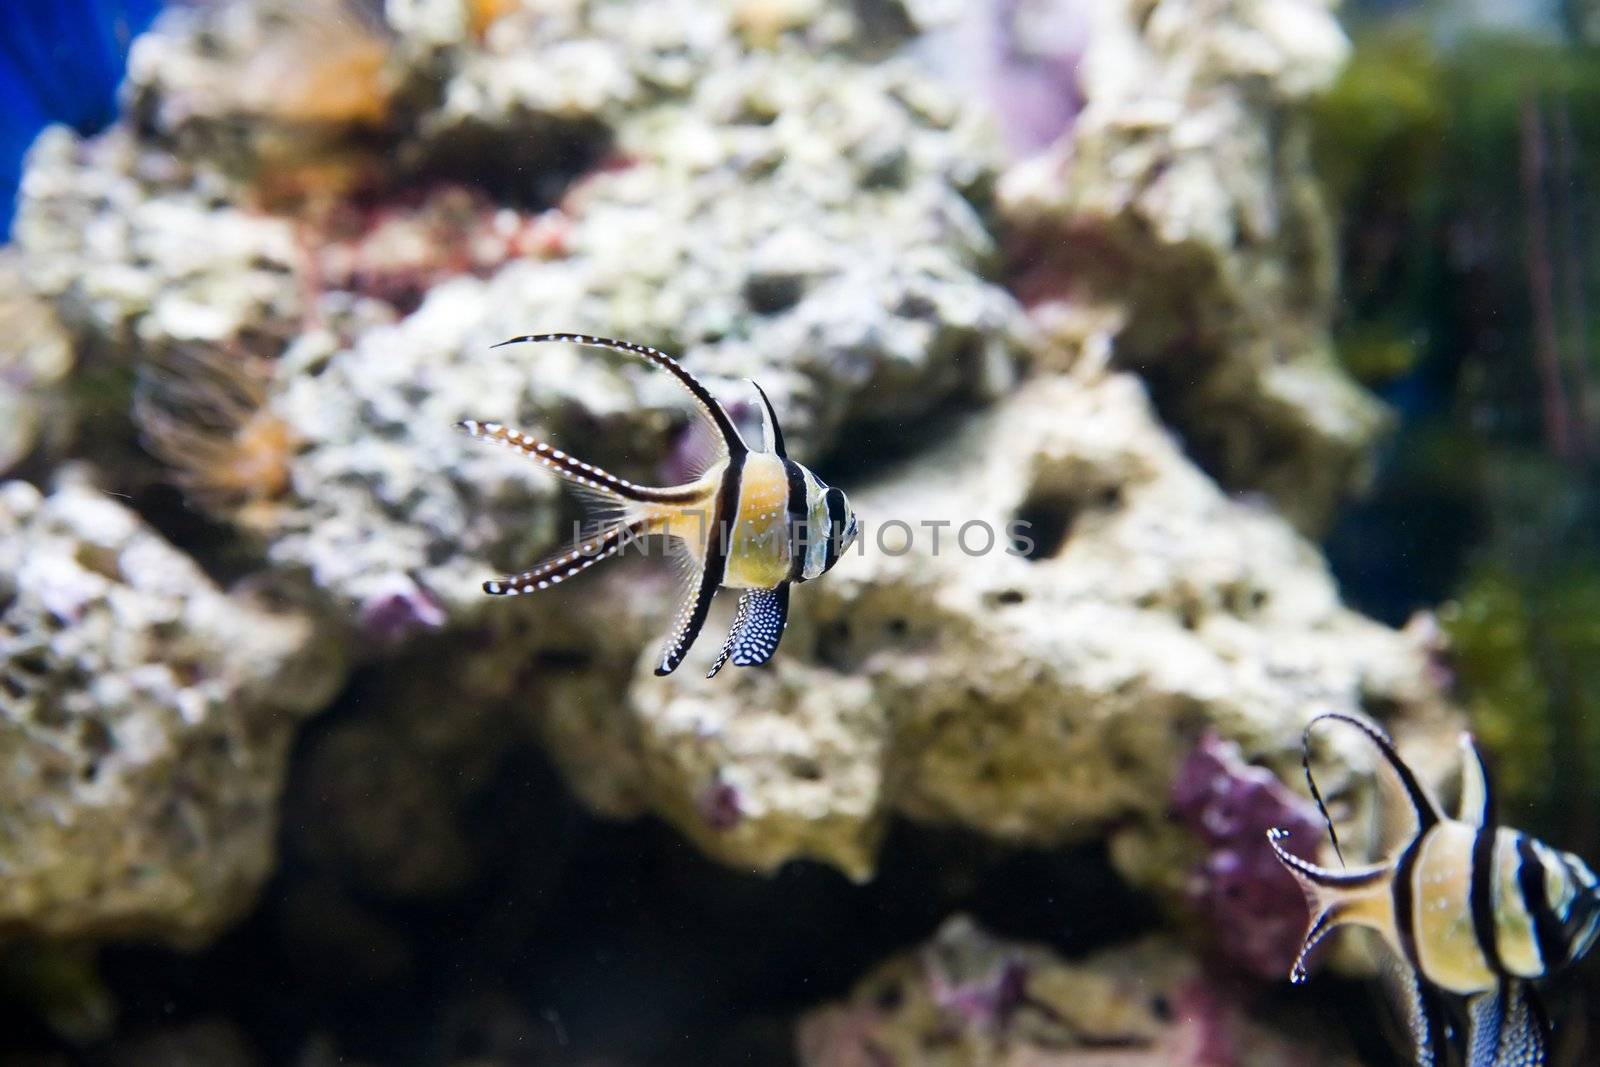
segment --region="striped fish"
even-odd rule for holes
[[[467,434],[517,450],[568,482],[590,513],[578,541],[522,573],[483,584],[490,595],[515,595],[542,590],[566,581],[644,537],[663,534],[685,578],[685,590],[654,673],[666,676],[678,667],[700,633],[717,589],[726,586],[742,590],[732,628],[707,677],[715,676],[730,659],[737,666],[759,666],[774,655],[787,623],[790,585],[816,578],[833,567],[858,534],[858,521],[842,490],[826,485],[809,469],[787,458],[781,430],[767,394],[752,381],[762,401],[766,449],[751,450],[717,399],[676,360],[649,346],[581,334],[555,333],[517,337],[500,344],[566,342],[634,354],[667,371],[686,389],[714,433],[714,457],[693,482],[673,487],[640,486],[503,425],[468,420],[457,424]]]
[[[1447,816],[1380,729],[1353,716],[1329,712],[1315,717],[1306,729],[1306,775],[1342,865],[1338,840],[1309,767],[1310,729],[1325,719],[1345,723],[1361,731],[1381,753],[1384,774],[1404,799],[1404,821],[1391,855],[1377,863],[1332,870],[1302,860],[1280,846],[1287,834],[1277,829],[1268,834],[1276,855],[1301,885],[1308,902],[1312,922],[1290,976],[1295,983],[1305,980],[1305,956],[1332,930],[1347,923],[1376,929],[1400,959],[1400,995],[1413,1037],[1418,1067],[1447,1067],[1454,1031],[1446,1011],[1446,994],[1466,999],[1466,1067],[1531,1067],[1547,1063],[1550,1027],[1533,982],[1571,965],[1591,948],[1600,924],[1600,886],[1584,861],[1498,823],[1490,779],[1470,735],[1462,734],[1462,796],[1456,817]]]

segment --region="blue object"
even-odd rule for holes
[[[131,39],[148,27],[163,6],[162,0],[8,0],[0,11],[0,240],[9,235],[25,153],[44,126],[60,121],[85,134],[97,132],[116,118],[117,91],[124,74]]]

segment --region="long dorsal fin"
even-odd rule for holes
[[[754,379],[748,379],[760,396],[763,404],[763,420],[765,443],[768,450],[781,458],[786,457],[786,449],[780,425],[773,406],[764,390]]]
[[[1410,806],[1415,825],[1409,837],[1415,837],[1442,820],[1443,816],[1432,796],[1404,761],[1388,735],[1374,725],[1358,717],[1343,712],[1323,712],[1313,717],[1307,725],[1303,737],[1304,762],[1308,783],[1327,826],[1337,854],[1340,847],[1330,818],[1315,783],[1309,764],[1309,752],[1312,730],[1324,720],[1337,721],[1356,728],[1375,746]]]
[[[730,418],[715,397],[675,359],[652,347],[632,342],[575,333],[545,333],[517,336],[492,346],[497,347],[518,343],[538,343],[565,342],[620,351],[636,355],[665,370],[681,383],[716,430],[729,454],[734,456],[746,454],[749,449]]]

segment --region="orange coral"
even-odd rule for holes
[[[316,0],[293,8],[293,15],[269,31],[263,46],[247,59],[231,80],[236,89],[240,109],[280,123],[338,127],[381,127],[389,118],[393,87],[390,67],[391,41],[382,25],[345,0]]]
[[[389,50],[385,41],[371,36],[352,34],[335,43],[331,51],[302,57],[312,60],[283,82],[272,109],[277,116],[293,121],[342,125],[378,127],[388,120],[390,101],[390,89],[387,69]]]
[[[474,36],[481,40],[493,23],[521,7],[521,0],[468,0],[467,5],[468,25]]]
[[[245,132],[238,157],[225,161],[255,188],[258,205],[272,212],[314,211],[374,184],[385,168],[375,137],[391,120],[395,88],[392,35],[375,12],[350,0],[304,0],[300,3],[263,3],[253,15],[255,26],[232,50],[180,70],[167,90],[169,97],[182,99],[187,112],[227,122]]]

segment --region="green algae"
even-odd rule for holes
[[[1424,35],[1410,28],[1370,35],[1357,41],[1352,57],[1336,83],[1311,108],[1314,155],[1318,172],[1337,203],[1348,203],[1353,197],[1370,195],[1402,201],[1426,191],[1438,181],[1436,166],[1450,108],[1443,60]]]
[[[1568,561],[1539,576],[1520,575],[1501,564],[1487,562],[1474,570],[1453,602],[1441,611],[1440,619],[1450,640],[1452,662],[1474,731],[1490,754],[1506,815],[1510,824],[1549,832],[1558,839],[1587,840],[1595,836],[1592,811],[1600,790],[1594,772],[1600,764],[1600,564],[1593,559]]]
[[[1593,47],[1503,35],[1474,35],[1443,47],[1415,25],[1377,26],[1357,35],[1351,60],[1340,78],[1312,108],[1313,154],[1340,218],[1342,258],[1341,303],[1335,334],[1337,351],[1348,370],[1367,385],[1381,385],[1409,372],[1443,348],[1471,346],[1460,327],[1477,309],[1491,309],[1508,340],[1500,351],[1532,350],[1528,257],[1530,250],[1556,263],[1557,276],[1567,263],[1582,265],[1587,226],[1582,201],[1583,176],[1600,172],[1600,63]],[[1600,328],[1570,316],[1555,325],[1565,347],[1600,344]],[[1489,295],[1470,288],[1473,281],[1495,287]]]

